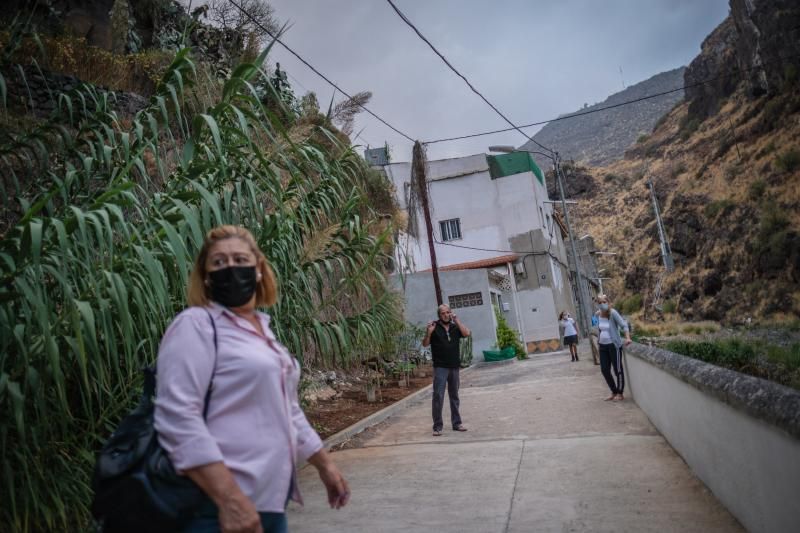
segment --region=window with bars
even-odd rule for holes
[[[453,309],[483,305],[482,296],[482,292],[474,292],[476,293],[471,293],[448,296],[448,303],[450,308]]]
[[[461,239],[460,219],[456,218],[457,219],[452,219],[440,221],[440,229],[442,240],[446,242],[452,240]]]

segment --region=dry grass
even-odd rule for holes
[[[174,54],[164,51],[150,50],[134,54],[118,55],[98,47],[88,46],[84,38],[65,36],[52,37],[40,36],[41,48],[30,38],[25,41],[12,61],[22,64],[31,64],[32,55],[30,50],[41,50],[35,59],[41,68],[77,78],[85,82],[117,91],[124,91],[147,95],[153,92],[155,84],[172,60]],[[8,32],[0,32],[0,47],[5,45],[9,37]]]

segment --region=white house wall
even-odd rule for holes
[[[491,180],[484,154],[476,156],[429,162],[430,197],[431,215],[435,241],[441,241],[439,222],[455,218],[460,220],[462,238],[443,244],[437,242],[435,246],[438,264],[444,266],[494,257],[510,249],[509,238],[541,227],[548,233],[541,215],[552,216],[552,207],[542,202],[547,196],[544,187],[531,171]],[[418,243],[410,243],[407,248],[412,259],[409,263],[414,265],[417,270],[431,269],[423,213],[418,213],[417,223],[421,234]],[[398,163],[386,166],[387,175],[394,183],[401,208],[406,206],[406,184],[410,179],[410,163]]]

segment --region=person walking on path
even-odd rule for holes
[[[566,311],[562,311],[559,316],[559,325],[563,332],[563,342],[565,346],[568,346],[571,356],[571,361],[574,362],[579,361],[577,349],[578,337],[578,332],[576,323]]]
[[[458,390],[460,383],[460,338],[469,337],[471,333],[460,321],[447,305],[440,305],[438,309],[439,320],[429,323],[423,342],[423,347],[431,346],[434,370],[433,396],[432,401],[433,436],[441,436],[443,428],[442,412],[445,388],[448,394],[450,407],[452,427],[454,431],[468,431],[463,425],[460,415]]]
[[[349,487],[299,406],[297,389],[300,376],[300,365],[270,330],[270,317],[256,308],[272,305],[277,301],[277,282],[270,265],[249,231],[239,226],[220,226],[208,232],[191,273],[188,288],[189,307],[176,316],[161,341],[157,362],[157,393],[155,403],[155,425],[159,440],[174,465],[200,487],[208,498],[182,531],[187,532],[255,532],[286,533],[285,507],[290,499],[301,502],[297,484],[297,461],[304,460],[316,467],[327,492],[330,507],[339,509],[348,503]]]
[[[601,294],[596,297],[600,308],[595,314],[598,319],[598,339],[601,371],[612,393],[605,401],[622,401],[625,382],[622,360],[623,347],[631,343],[629,326],[623,318],[611,305],[608,298],[605,294]],[[625,339],[624,342],[620,335],[620,330],[624,331]],[[614,370],[614,375],[611,374],[611,366]]]

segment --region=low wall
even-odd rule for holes
[[[634,344],[626,350],[626,376],[633,399],[694,472],[741,523],[751,532],[779,532],[800,531],[800,402],[800,392],[777,384],[712,365],[657,348]]]

